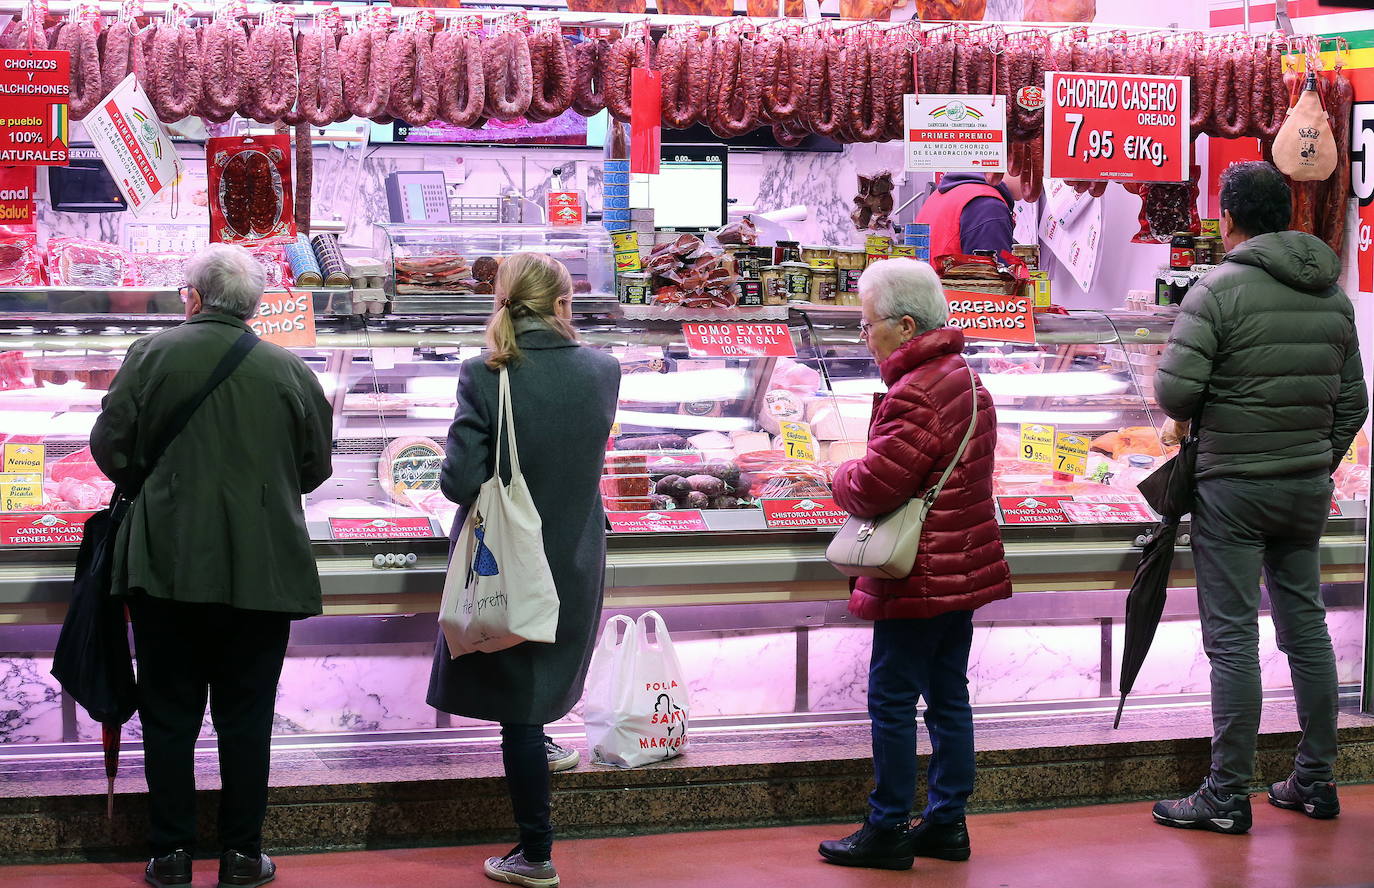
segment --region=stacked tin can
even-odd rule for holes
[[[618,160],[608,159],[603,162],[603,226],[609,231],[618,231],[630,228],[631,218],[629,191],[630,162],[626,160]]]
[[[318,287],[324,284],[324,276],[309,237],[304,234],[299,234],[296,241],[285,245],[285,252],[296,286],[301,287]]]
[[[905,225],[903,245],[915,247],[915,256],[918,260],[927,262],[931,261],[930,248],[930,226],[926,223],[909,223]]]

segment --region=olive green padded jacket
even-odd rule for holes
[[[1342,269],[1338,257],[1323,241],[1304,232],[1287,231],[1255,236],[1227,254],[1221,265],[1204,276],[1186,295],[1154,381],[1158,405],[1175,420],[1194,420],[1201,403],[1197,476],[1265,478],[1313,474],[1334,469],[1360,430],[1369,408],[1351,301],[1337,284]]]

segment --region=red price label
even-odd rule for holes
[[[691,357],[796,357],[796,350],[787,325],[780,323],[685,323],[682,328]]]
[[[1190,150],[1190,89],[1188,77],[1052,72],[1047,74],[1047,107],[1045,118],[1046,177],[1063,179],[1153,182],[1181,182],[1187,179]]]
[[[703,532],[709,529],[700,510],[673,510],[669,511],[639,512],[608,512],[607,515],[613,531],[617,533],[652,533]]]
[[[284,347],[313,347],[317,341],[312,292],[298,290],[290,292],[269,292],[263,296],[256,314],[248,323],[257,335],[263,339]]]
[[[66,51],[0,50],[0,102],[4,110],[0,114],[0,165],[19,165],[26,166],[53,165],[64,166],[68,164],[68,103],[70,92],[70,56]]]
[[[1362,293],[1374,292],[1374,65],[1346,67],[1346,73],[1355,91],[1351,135],[1351,161],[1352,189],[1359,202],[1356,237],[1357,255],[1358,290]]]
[[[1078,524],[1101,524],[1116,523],[1153,522],[1156,518],[1143,504],[1135,502],[1114,502],[1086,501],[1071,499],[1060,506],[1070,522]]]
[[[1010,297],[949,289],[945,291],[949,307],[949,324],[962,330],[967,338],[1010,342],[1035,343],[1033,300],[1022,296]]]
[[[332,537],[337,540],[363,540],[408,539],[430,537],[434,535],[430,518],[416,517],[404,518],[329,518]]]
[[[35,167],[8,167],[0,166],[0,226],[7,226],[16,230],[32,230],[35,224],[34,201],[37,171]]]
[[[1004,524],[1066,524],[1068,519],[1062,508],[1063,503],[1071,501],[1073,497],[1063,496],[998,496],[997,501]]]
[[[839,508],[832,498],[827,497],[805,498],[763,499],[762,503],[766,524],[770,528],[792,528],[837,527],[843,524],[848,515],[844,510]]]
[[[90,511],[76,512],[36,512],[0,515],[0,545],[10,546],[19,545],[77,545],[81,542],[85,523],[96,512]]]

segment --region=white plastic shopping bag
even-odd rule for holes
[[[584,720],[588,742],[594,762],[630,768],[665,760],[681,754],[687,743],[689,703],[687,686],[666,625],[660,615],[650,610],[634,621],[623,615],[612,617],[605,626],[589,667]],[[649,623],[654,627],[654,642],[649,641]]]
[[[551,643],[555,640],[559,614],[559,601],[542,542],[542,523],[520,469],[508,373],[503,367],[499,382],[500,395],[495,445],[495,473],[483,486],[461,529],[446,576],[439,618],[452,658],[477,651],[491,653],[528,641]],[[512,471],[510,485],[501,483],[502,435],[508,442]]]

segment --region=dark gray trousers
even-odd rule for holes
[[[1199,481],[1192,535],[1204,647],[1211,663],[1211,697],[1213,728],[1211,782],[1222,793],[1249,793],[1253,773],[1261,707],[1258,618],[1261,570],[1270,599],[1278,646],[1288,656],[1301,733],[1294,767],[1302,781],[1331,780],[1337,752],[1337,680],[1334,655],[1320,593],[1319,541],[1328,517],[1332,492],[1331,477],[1325,475],[1267,479],[1216,478]]]

